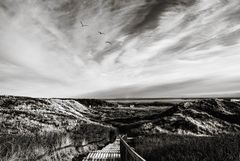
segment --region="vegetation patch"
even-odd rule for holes
[[[135,150],[148,161],[240,161],[240,135],[226,135],[207,137],[201,137],[181,135],[174,135],[164,134],[162,135],[154,135],[138,137],[136,139],[134,142],[135,146]]]

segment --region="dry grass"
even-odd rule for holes
[[[0,135],[0,161],[67,161],[71,160],[79,155],[82,155],[90,150],[96,149],[105,145],[110,142],[112,136],[114,138],[114,129],[96,124],[82,124],[77,127],[71,132],[50,132],[31,134],[14,135],[4,134]]]
[[[70,152],[74,150],[69,148],[67,149],[63,149],[62,151],[58,151],[53,153],[51,152],[61,147],[63,147],[71,144],[71,140],[67,134],[61,133],[51,132],[49,132],[44,134],[26,135],[1,135],[0,138],[0,155],[1,161],[13,161],[36,160],[40,159],[44,161],[45,160],[66,160],[66,155]],[[50,155],[45,155],[48,154]]]
[[[140,137],[137,139],[135,144],[136,151],[148,161],[240,161],[240,135],[230,135],[210,137],[198,137],[190,136],[170,135],[164,134],[166,135],[159,135]]]

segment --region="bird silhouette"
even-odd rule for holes
[[[99,31],[97,32],[101,35],[105,34],[103,32]]]
[[[84,24],[83,23],[81,20],[80,22],[82,26],[83,27],[89,26]]]
[[[112,45],[112,42],[108,41],[104,42],[111,45]]]

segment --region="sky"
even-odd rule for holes
[[[240,96],[240,0],[120,0],[12,0],[0,0],[0,95],[16,95],[36,97],[73,97],[104,98],[167,97],[199,97],[222,96]]]

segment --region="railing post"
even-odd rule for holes
[[[120,155],[121,161],[127,161],[126,158],[126,149],[124,145],[123,144],[122,140],[121,139],[123,138],[120,138]]]

